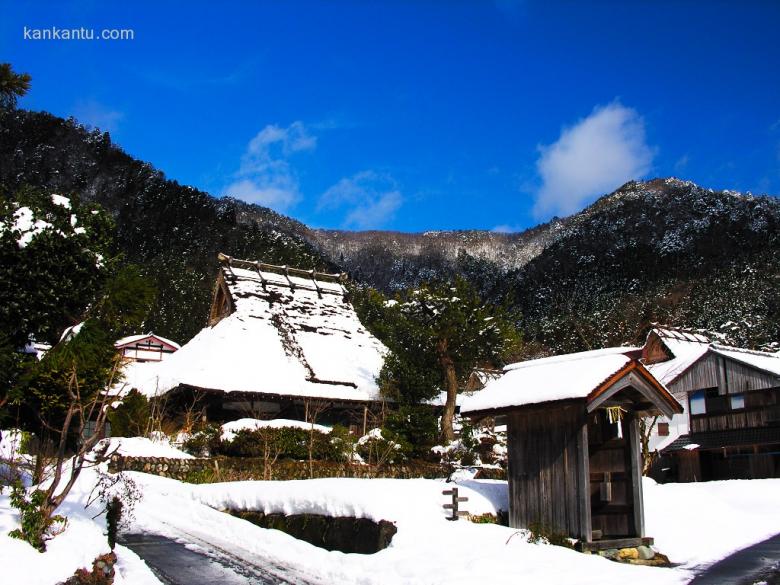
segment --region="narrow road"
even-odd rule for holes
[[[271,563],[266,564],[259,560],[249,561],[221,548],[196,538],[187,538],[187,544],[158,534],[124,534],[118,540],[121,544],[131,549],[142,558],[158,578],[166,585],[243,585],[312,585],[311,582],[300,578],[287,568]]]
[[[730,556],[712,565],[692,580],[688,585],[755,585],[760,583],[767,585],[780,585],[780,533],[767,540],[737,552]]]

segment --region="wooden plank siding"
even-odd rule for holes
[[[588,500],[580,495],[588,492],[588,481],[587,458],[587,437],[584,402],[580,401],[553,409],[525,409],[513,412],[508,415],[509,460],[508,465],[510,508],[510,526],[518,528],[538,524],[555,531],[575,535],[586,540],[590,540]]]
[[[720,394],[731,394],[768,388],[778,385],[778,377],[719,355],[714,353],[708,353],[667,386],[674,396],[682,401],[691,391],[718,387]]]

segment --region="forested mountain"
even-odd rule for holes
[[[217,266],[216,255],[221,250],[237,257],[261,258],[268,262],[335,269],[302,234],[307,230],[302,224],[269,210],[230,199],[216,199],[203,192],[167,179],[149,164],[132,158],[111,142],[109,134],[83,128],[73,119],[65,120],[46,113],[0,109],[0,184],[5,192],[13,192],[24,184],[99,203],[116,217],[119,245],[129,261],[140,264],[158,292],[156,305],[147,325],[157,333],[184,342],[204,327]]]
[[[109,135],[45,113],[12,110],[0,112],[0,184],[7,193],[25,184],[99,203],[116,216],[120,245],[128,260],[140,264],[158,291],[158,300],[147,327],[183,343],[204,325],[219,250],[234,256],[328,270],[347,270],[356,281],[389,294],[425,281],[463,276],[478,289],[486,301],[507,303],[518,316],[518,323],[526,338],[540,342],[548,351],[569,351],[638,340],[649,321],[726,331],[734,341],[756,347],[780,339],[780,200],[707,189],[674,178],[629,183],[577,214],[514,235],[479,231],[429,232],[418,234],[316,230],[265,208],[230,199],[219,199],[169,180],[149,164],[132,158],[111,142]]]
[[[491,296],[511,295],[523,314],[523,329],[533,338],[558,351],[596,347],[628,341],[639,342],[649,322],[655,321],[722,332],[733,342],[756,347],[780,340],[780,200],[773,197],[756,197],[728,191],[712,191],[678,179],[659,179],[646,182],[631,182],[567,220],[555,238],[539,256],[495,282]]]

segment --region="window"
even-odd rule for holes
[[[689,398],[690,414],[693,415],[706,414],[705,399],[705,390],[700,390],[690,393]]]
[[[661,436],[668,436],[669,434],[669,423],[663,422],[661,422],[657,424],[658,431],[658,435]]]
[[[730,406],[732,410],[745,409],[745,399],[744,394],[740,393],[738,394],[734,394],[730,396]]]
[[[705,403],[706,401],[705,409],[708,414],[720,414],[729,412],[729,403],[728,396],[719,394],[718,388],[712,388],[705,391]]]

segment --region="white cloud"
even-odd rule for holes
[[[249,202],[269,207],[277,211],[285,211],[292,207],[302,199],[298,180],[287,158],[298,152],[316,149],[317,140],[315,136],[310,135],[302,122],[296,121],[285,128],[275,125],[267,125],[250,141],[242,158],[240,168],[236,176],[236,180],[223,189],[223,195],[230,196]]]
[[[331,187],[321,196],[317,207],[318,211],[329,209],[347,209],[343,224],[344,226],[359,229],[373,229],[381,227],[394,217],[395,213],[403,203],[403,197],[394,180],[388,175],[370,171],[363,171],[348,178],[344,178]]]
[[[282,182],[276,185],[268,184],[262,184],[250,179],[242,179],[232,183],[225,188],[225,194],[237,199],[271,208],[279,211],[288,209],[298,202],[301,197],[296,183]]]
[[[94,100],[79,100],[73,108],[73,116],[82,124],[111,133],[115,133],[118,129],[119,124],[124,117],[124,113],[120,111],[109,108],[109,107]]]
[[[615,102],[606,106],[595,108],[591,114],[571,127],[563,129],[558,140],[550,145],[540,147],[541,155],[537,162],[537,170],[542,183],[536,194],[534,213],[538,218],[570,214],[579,210],[596,196],[609,192],[629,180],[641,178],[649,172],[655,152],[646,142],[644,121],[635,110]]]

